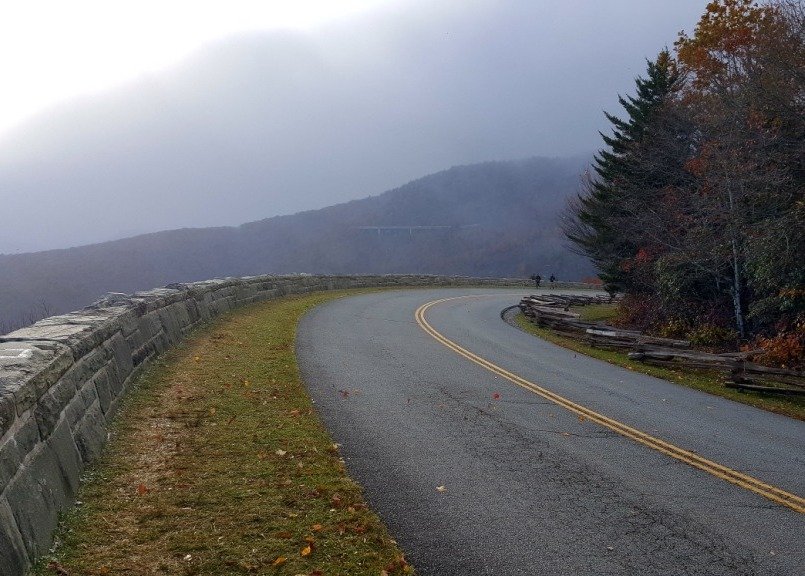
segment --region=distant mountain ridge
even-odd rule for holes
[[[130,292],[172,283],[217,277],[277,273],[425,273],[476,276],[527,276],[532,273],[555,274],[562,279],[576,279],[593,272],[589,262],[569,251],[560,230],[559,215],[568,196],[576,193],[583,160],[533,158],[525,160],[485,163],[454,167],[419,179],[379,195],[311,211],[250,222],[240,226],[170,230],[74,248],[0,256],[0,329],[29,321],[35,317],[83,307],[108,292]]]

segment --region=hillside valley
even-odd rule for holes
[[[588,260],[569,252],[558,222],[567,197],[577,192],[585,160],[533,158],[519,161],[493,162],[455,167],[414,181],[383,194],[307,212],[255,221],[238,226],[171,230],[78,247],[24,254],[0,255],[0,331],[52,314],[66,312],[89,304],[107,292],[131,292],[167,284],[217,277],[262,274],[311,273],[315,274],[414,273],[524,277],[536,272],[565,279],[579,279],[594,272]]]

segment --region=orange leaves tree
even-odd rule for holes
[[[699,219],[710,233],[706,247],[725,263],[736,328],[742,337],[747,329],[745,312],[760,326],[775,320],[791,319],[801,312],[802,302],[787,301],[779,295],[803,286],[803,167],[805,131],[803,121],[805,50],[801,4],[780,2],[760,6],[749,0],[722,0],[709,3],[692,36],[681,34],[675,45],[678,59],[689,80],[683,98],[697,129],[693,143],[696,180],[693,192]]]
[[[657,300],[657,317],[679,316],[679,311],[719,310],[742,338],[754,332],[794,326],[802,319],[805,290],[805,109],[805,31],[802,2],[778,0],[760,6],[750,0],[721,0],[710,2],[691,36],[681,33],[675,45],[678,88],[668,105],[658,109],[653,131],[646,133],[638,153],[620,154],[612,138],[603,138],[609,148],[598,155],[596,161],[614,154],[623,162],[622,171],[630,175],[663,164],[668,172],[683,173],[647,194],[648,186],[598,173],[571,211],[569,235],[600,267],[604,281],[612,277],[612,266],[602,268],[599,263],[616,258],[620,287],[629,294],[639,290],[664,296]],[[583,225],[595,233],[608,232],[611,246],[628,245],[626,253],[603,255],[586,249],[572,230]],[[602,184],[612,188],[607,199],[615,206],[599,202],[601,227],[585,213],[595,202]],[[672,144],[675,154],[672,160],[660,153]],[[598,252],[609,248],[598,242]]]

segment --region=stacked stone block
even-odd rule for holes
[[[200,324],[241,306],[290,294],[355,287],[408,286],[527,286],[524,280],[482,279],[413,275],[389,276],[313,276],[301,275],[220,279],[169,286],[131,295],[111,294],[83,310],[44,319],[31,326],[0,336],[0,576],[23,575],[32,562],[49,550],[59,514],[73,504],[82,471],[99,456],[107,437],[107,426],[126,392],[143,368]]]

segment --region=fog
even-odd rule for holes
[[[602,111],[618,112],[617,95],[632,91],[634,77],[645,70],[645,60],[673,42],[679,29],[691,30],[704,8],[704,2],[651,0],[586,1],[489,0],[404,3],[307,32],[264,32],[234,36],[207,46],[173,68],[135,80],[112,91],[64,102],[0,136],[0,254],[79,245],[170,228],[227,225],[310,209],[375,194],[452,165],[520,157],[590,155],[600,144],[599,130],[608,130]]]

